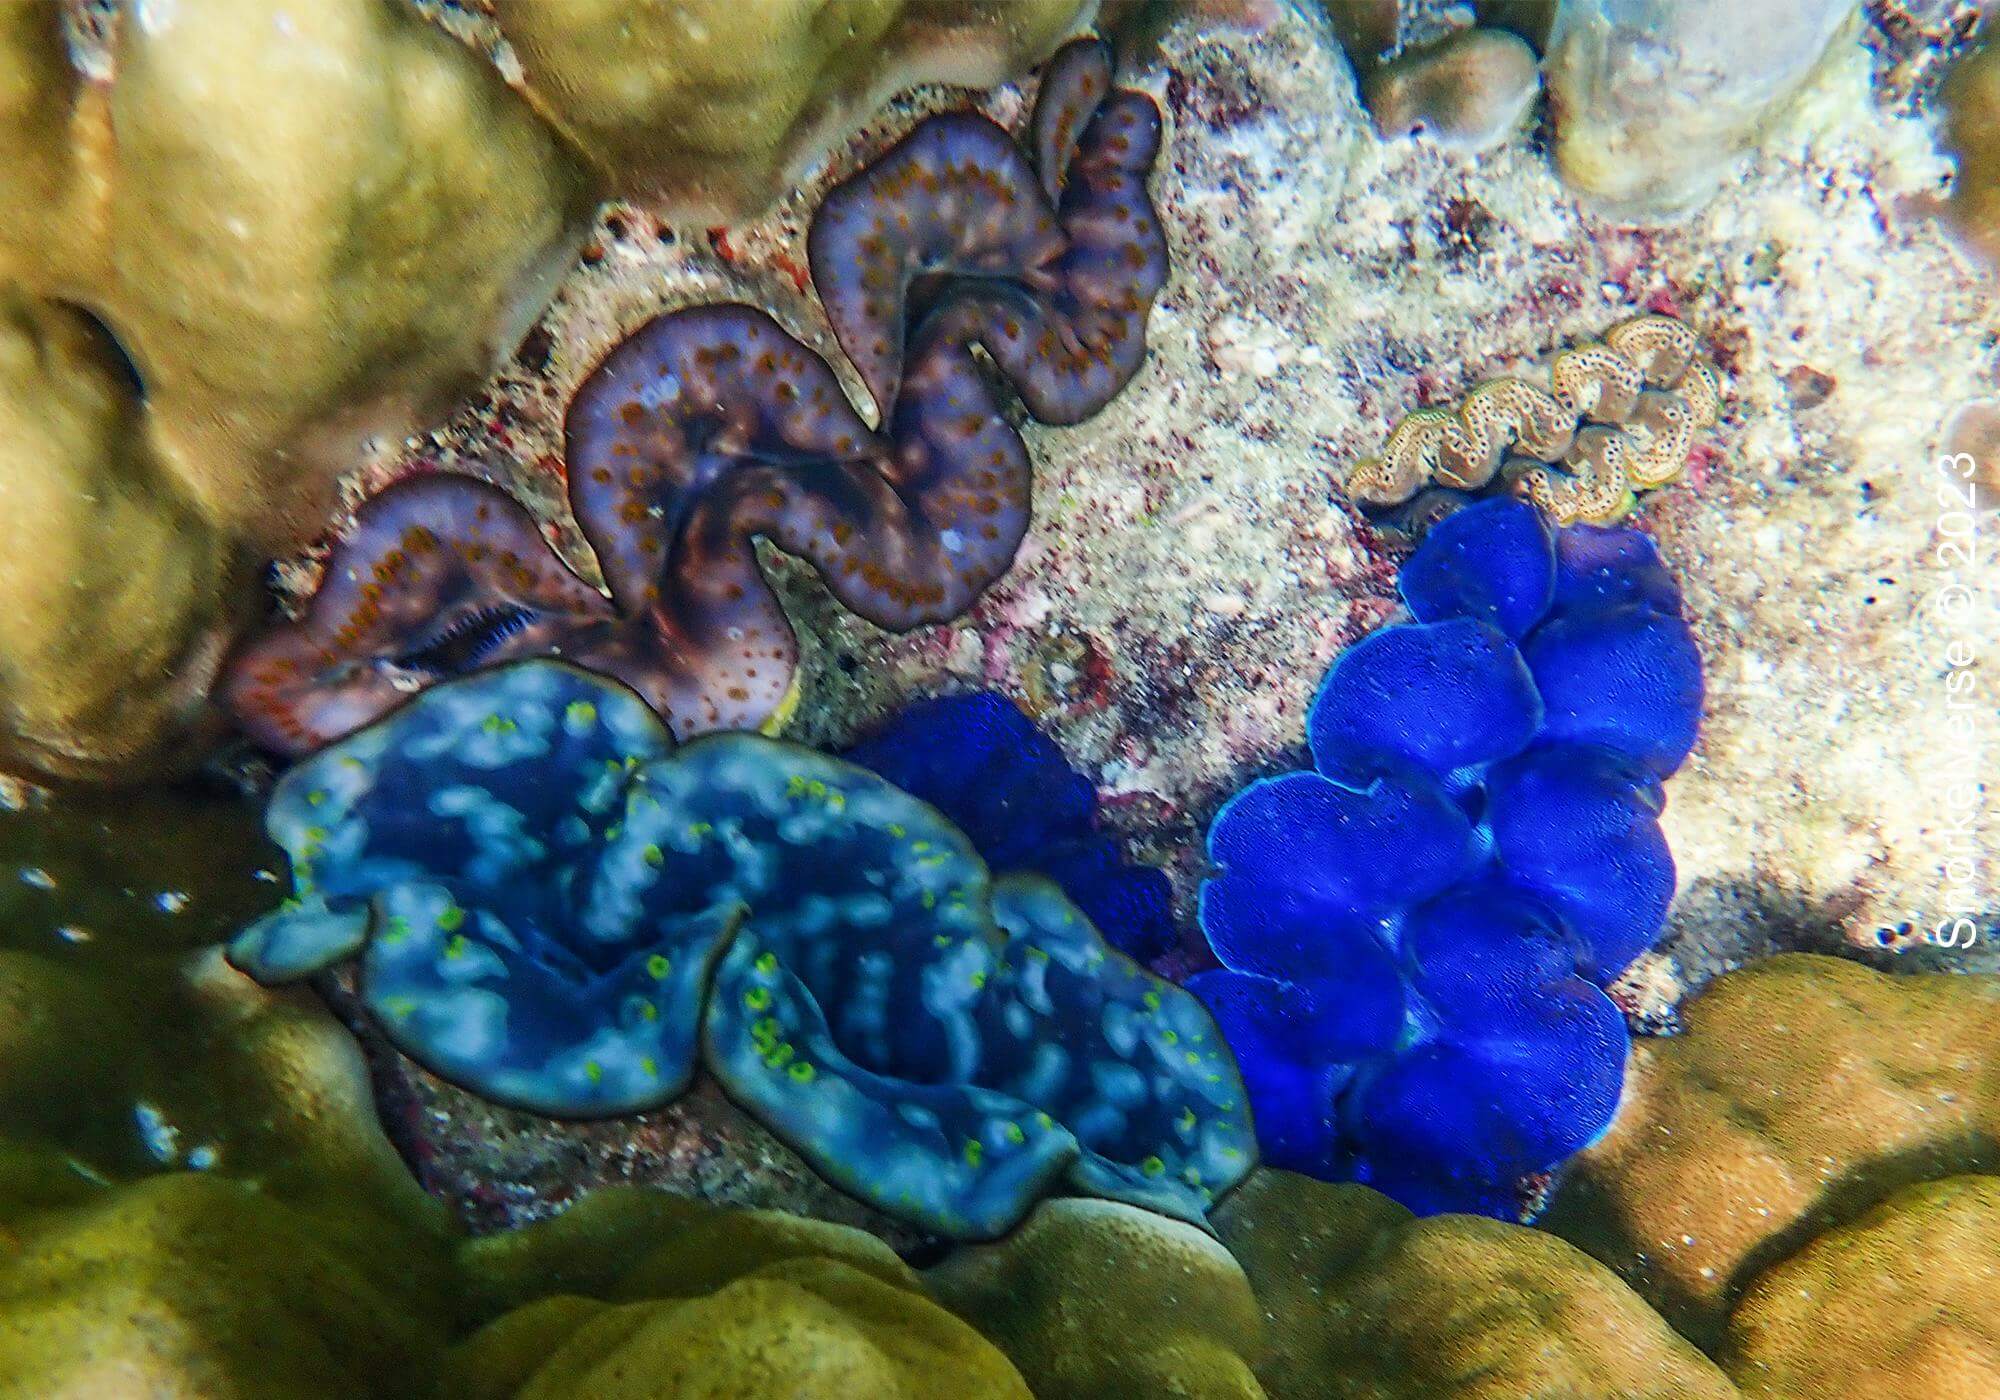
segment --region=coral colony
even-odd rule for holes
[[[827,197],[808,234],[811,271],[838,339],[876,402],[876,428],[853,410],[829,365],[758,309],[732,303],[671,312],[641,327],[584,380],[565,419],[570,504],[610,589],[609,601],[570,572],[514,501],[468,476],[435,473],[399,481],[363,505],[302,618],[255,639],[232,663],[225,698],[251,737],[289,755],[313,751],[385,712],[424,686],[508,659],[555,654],[628,683],[680,735],[760,726],[780,715],[792,692],[797,641],[754,556],[755,537],[810,561],[845,605],[881,626],[904,629],[957,616],[1010,564],[1029,517],[1030,459],[970,347],[981,346],[1032,416],[1070,424],[1096,413],[1139,367],[1148,312],[1167,271],[1165,239],[1143,185],[1160,142],[1160,113],[1146,96],[1112,88],[1107,47],[1081,39],[1051,60],[1031,119],[1032,159],[989,119],[965,112],[935,116]]]
[[[1382,455],[1356,463],[1346,483],[1348,493],[1376,523],[1415,531],[1478,494],[1509,487],[1538,505],[1558,524],[1616,521],[1630,510],[1636,492],[1658,489],[1681,474],[1696,432],[1716,422],[1721,390],[1714,370],[1699,354],[1699,340],[1685,324],[1665,315],[1641,315],[1611,327],[1600,342],[1573,347],[1557,357],[1551,371],[1552,393],[1522,379],[1502,378],[1477,385],[1457,407],[1424,408],[1405,416],[1392,433]]]
[[[1656,937],[1674,890],[1673,860],[1657,823],[1664,779],[1693,746],[1702,699],[1700,661],[1675,586],[1642,533],[1584,525],[1551,531],[1533,506],[1499,498],[1466,508],[1437,524],[1403,570],[1400,588],[1417,621],[1378,630],[1331,667],[1309,715],[1308,735],[1316,769],[1255,782],[1224,806],[1209,834],[1216,875],[1202,888],[1200,922],[1224,970],[1197,974],[1188,984],[1214,1011],[1243,1067],[1266,1161],[1324,1178],[1364,1180],[1420,1211],[1514,1212],[1520,1178],[1551,1168],[1603,1133],[1618,1104],[1628,1040],[1622,1015],[1601,989]]]
[[[654,713],[625,687],[562,662],[535,658],[440,685],[289,771],[272,798],[266,825],[291,858],[295,896],[231,943],[230,960],[260,981],[289,981],[359,954],[362,1003],[391,1040],[421,1065],[495,1101],[554,1116],[604,1116],[655,1108],[685,1090],[699,1056],[731,1095],[843,1189],[942,1236],[983,1238],[1008,1230],[1045,1192],[1066,1187],[1196,1221],[1256,1160],[1246,1094],[1228,1049],[1197,999],[1113,951],[1052,882],[1024,874],[993,880],[965,837],[935,810],[853,764],[750,733],[709,735],[678,749]]]

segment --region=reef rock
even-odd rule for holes
[[[1556,114],[1556,156],[1566,183],[1626,216],[1668,218],[1701,204],[1721,186],[1736,159],[1755,142],[1775,113],[1806,83],[1819,60],[1859,8],[1855,0],[1785,0],[1747,5],[1734,0],[1564,0],[1550,38],[1545,69]]]
[[[1623,318],[1666,309],[1698,332],[1727,380],[1721,421],[1695,450],[1683,481],[1645,501],[1639,519],[1678,574],[1712,685],[1703,733],[1663,818],[1681,876],[1664,946],[1636,966],[1652,1015],[1723,966],[1781,947],[1882,946],[1935,918],[1945,847],[1936,800],[1963,765],[1949,729],[1929,620],[1936,478],[1911,466],[1935,444],[1943,407],[1992,394],[1991,293],[1931,220],[1883,217],[1948,179],[1929,114],[1876,102],[1862,61],[1836,63],[1800,114],[1801,139],[1764,143],[1697,222],[1637,233],[1584,214],[1533,140],[1519,136],[1472,161],[1423,141],[1380,141],[1358,103],[1348,61],[1322,26],[1284,5],[1259,34],[1179,22],[1121,80],[1153,92],[1168,120],[1152,193],[1175,258],[1149,329],[1148,362],[1100,416],[1076,428],[1023,425],[1036,465],[1034,525],[1016,565],[957,623],[893,636],[848,614],[804,568],[774,567],[771,575],[800,634],[802,697],[788,733],[822,747],[839,747],[919,695],[993,687],[1015,697],[1105,795],[1105,824],[1174,875],[1179,922],[1191,929],[1201,829],[1249,776],[1298,766],[1297,742],[1318,679],[1337,652],[1398,615],[1392,580],[1399,549],[1357,519],[1339,484],[1411,411],[1533,367]],[[586,557],[548,465],[562,456],[564,407],[591,363],[649,316],[724,295],[797,310],[779,319],[823,356],[835,339],[797,294],[816,199],[948,99],[928,93],[896,109],[785,208],[717,238],[667,237],[646,217],[622,210],[601,232],[605,256],[574,274],[546,326],[553,354],[516,367],[442,433],[370,474],[369,484],[427,465],[488,475],[537,511],[573,560]],[[736,1191],[748,1174],[786,1156],[766,1142],[736,1168],[716,1149],[721,1097],[604,1132],[499,1116],[420,1079],[412,1122],[437,1188],[488,1222],[534,1214],[581,1182],[644,1178],[728,1199],[826,1208],[826,1197]],[[1033,94],[999,91],[982,108],[1012,126]],[[1981,967],[1985,941],[1971,952],[1913,951],[1910,959]],[[318,575],[301,566],[281,575],[303,595]],[[1808,368],[1818,397],[1788,392]]]
[[[1329,1396],[1366,1396],[1373,1400],[1509,1400],[1524,1396],[1618,1397],[1622,1400],[1725,1400],[1736,1393],[1724,1376],[1601,1265],[1551,1235],[1493,1220],[1455,1214],[1417,1220],[1408,1210],[1365,1186],[1323,1183],[1266,1168],[1255,1174],[1216,1211],[1215,1226],[1242,1263],[1272,1326],[1271,1346],[1256,1372],[1274,1400],[1309,1400]]]
[[[1776,957],[1721,978],[1684,1009],[1684,1033],[1635,1045],[1625,1105],[1607,1138],[1578,1158],[1543,1223],[1615,1269],[1687,1336],[1705,1347],[1719,1341],[1728,1310],[1764,1266],[1909,1184],[2000,1165],[2000,980],[1987,976],[1922,975],[1891,978],[1845,960],[1799,954]]]

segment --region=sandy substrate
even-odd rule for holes
[[[792,736],[839,743],[913,694],[995,685],[1022,700],[1099,783],[1136,852],[1173,870],[1186,913],[1201,872],[1200,837],[1218,804],[1250,777],[1300,764],[1303,709],[1339,648],[1399,614],[1392,583],[1402,547],[1361,526],[1338,491],[1347,464],[1377,449],[1400,414],[1501,374],[1524,373],[1637,309],[1672,310],[1703,331],[1728,379],[1725,420],[1697,453],[1689,476],[1640,511],[1682,581],[1707,666],[1710,702],[1701,747],[1670,787],[1667,827],[1681,873],[1668,939],[1626,979],[1641,1025],[1662,1026],[1685,991],[1734,963],[1778,949],[1848,950],[1882,965],[2000,967],[2000,863],[1983,857],[1956,902],[1948,876],[1955,794],[2000,774],[1993,593],[1951,614],[1934,455],[1950,408],[1996,390],[1994,283],[1952,246],[1930,213],[1950,164],[1934,152],[1922,78],[1891,62],[1881,35],[1838,62],[1709,208],[1682,228],[1639,231],[1594,220],[1563,190],[1533,132],[1478,158],[1373,137],[1343,56],[1290,13],[1260,35],[1175,29],[1137,76],[1169,113],[1169,140],[1153,184],[1173,246],[1174,274],[1154,318],[1149,364],[1100,417],[1075,429],[1026,429],[1037,464],[1035,527],[1015,569],[958,625],[894,638],[846,616],[800,567],[776,563],[806,645],[804,697]],[[832,344],[803,275],[803,225],[821,190],[950,94],[895,109],[785,206],[750,229],[662,230],[641,211],[610,210],[595,248],[509,370],[451,427],[365,474],[357,490],[415,466],[478,470],[519,489],[567,548],[578,543],[561,510],[560,405],[599,354],[654,311],[722,297],[755,301],[832,358]],[[655,1180],[716,1197],[846,1215],[789,1155],[711,1093],[644,1123],[569,1130],[493,1110],[403,1067],[389,1090],[427,1178],[485,1224],[521,1218],[601,1179]],[[1973,949],[1924,947],[1921,933],[1966,901],[1984,928]],[[1983,703],[1961,731],[1948,705],[1955,642]],[[2000,517],[1984,515],[1978,560],[1957,578],[1991,588]],[[2000,846],[2000,812],[1973,791],[1977,849]],[[1021,95],[1003,91],[984,103],[1002,121],[1019,120]]]

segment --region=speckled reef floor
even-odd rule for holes
[[[1021,699],[1106,791],[1112,820],[1140,856],[1172,869],[1188,926],[1206,821],[1249,778],[1302,763],[1302,716],[1321,672],[1342,647],[1396,616],[1397,545],[1362,526],[1338,489],[1348,463],[1377,450],[1399,415],[1499,374],[1532,373],[1556,351],[1641,308],[1672,310],[1703,331],[1728,379],[1725,414],[1682,481],[1639,512],[1683,582],[1710,678],[1702,745],[1670,787],[1666,822],[1681,877],[1668,939],[1627,977],[1628,1004],[1643,1028],[1670,1024],[1675,1001],[1722,969],[1778,949],[1843,950],[1881,965],[1995,968],[1992,893],[1973,949],[1925,948],[1920,931],[1943,914],[1949,788],[2000,763],[1991,703],[1970,742],[1948,724],[1947,646],[1976,626],[1990,696],[1993,618],[1954,620],[1936,606],[1940,506],[1932,461],[1950,408],[1995,391],[1995,284],[1951,244],[1932,214],[1949,165],[1933,149],[1934,117],[1878,32],[1825,76],[1705,211],[1677,227],[1644,231],[1593,218],[1558,183],[1537,131],[1475,158],[1373,136],[1333,43],[1288,11],[1258,34],[1184,26],[1167,32],[1133,75],[1168,111],[1169,139],[1154,180],[1175,257],[1140,376],[1100,417],[1075,429],[1026,428],[1037,469],[1034,527],[1015,569],[957,624],[897,638],[846,616],[803,568],[773,560],[805,643],[804,693],[792,737],[839,743],[913,695],[994,685]],[[730,230],[666,230],[641,211],[613,206],[582,266],[514,361],[450,427],[362,474],[357,491],[416,467],[480,471],[520,491],[584,570],[589,563],[561,506],[560,408],[597,356],[655,311],[727,297],[756,302],[838,361],[803,272],[803,227],[824,188],[952,94],[903,101],[763,222]],[[489,1108],[382,1053],[386,1109],[422,1175],[478,1225],[526,1218],[601,1180],[650,1180],[715,1199],[777,1205],[877,1226],[710,1089],[645,1119],[567,1127]],[[1008,89],[983,100],[998,119],[1018,121],[1023,95]],[[2000,519],[1985,517],[1988,571]]]

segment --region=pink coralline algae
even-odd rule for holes
[[[565,417],[570,506],[607,582],[609,599],[574,574],[544,541],[532,517],[507,495],[470,477],[439,472],[401,480],[364,504],[301,617],[258,636],[232,662],[225,698],[257,742],[293,755],[324,747],[437,681],[526,655],[557,655],[630,684],[680,736],[761,726],[780,714],[793,687],[797,640],[754,555],[756,537],[811,563],[845,606],[880,626],[902,631],[958,616],[1010,565],[1029,518],[1031,463],[975,343],[1035,419],[1069,425],[1098,412],[1138,371],[1148,313],[1168,271],[1165,238],[1143,184],[1160,148],[1160,112],[1146,95],[1112,87],[1109,49],[1088,38],[1068,45],[1048,64],[1030,123],[1031,158],[996,123],[970,112],[936,115],[827,197],[808,232],[809,264],[837,338],[876,403],[874,428],[848,402],[831,367],[759,309],[737,303],[695,307],[656,317],[620,345],[582,382]]]

